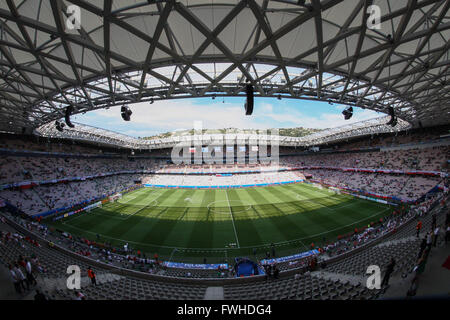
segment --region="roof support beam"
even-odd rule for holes
[[[144,64],[142,68],[142,72],[137,100],[141,100],[143,88],[145,84],[145,80],[147,72],[150,68],[151,61],[160,37],[167,22],[167,20],[174,4],[174,1],[168,0],[164,8],[159,17],[153,36],[153,41],[150,45],[147,54]]]

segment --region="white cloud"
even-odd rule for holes
[[[83,116],[77,115],[77,121],[134,136],[147,136],[159,133],[193,128],[195,121],[202,121],[204,129],[224,128],[259,129],[296,127],[319,128],[331,128],[377,117],[377,114],[372,111],[355,109],[353,119],[345,121],[341,112],[343,108],[330,107],[329,112],[320,113],[313,108],[302,108],[297,105],[292,106],[274,99],[274,103],[261,102],[255,106],[254,115],[245,117],[243,103],[222,103],[204,104],[192,99],[185,100],[174,100],[158,101],[153,104],[141,103],[130,106],[133,112],[130,122],[124,122],[120,116],[120,107],[114,107],[107,110],[103,109],[91,112]]]
[[[157,129],[169,131],[179,130],[183,128],[192,128],[195,121],[203,121],[203,128],[225,128],[232,127],[245,128],[262,127],[259,123],[255,122],[251,117],[244,117],[244,106],[228,103],[224,103],[221,107],[214,106],[193,104],[190,100],[168,100],[155,103],[151,105],[147,103],[141,103],[130,107],[133,112],[130,124],[139,125],[144,125],[152,129]],[[113,122],[107,121],[108,125],[121,123],[120,112],[120,107],[115,107],[108,110],[103,109],[91,112],[91,117],[95,118],[99,117],[111,119],[114,118]]]
[[[350,124],[370,119],[377,117],[377,114],[372,111],[368,110],[364,110],[361,112],[355,112],[353,116],[350,120],[345,120],[343,116],[340,112],[336,114],[334,113],[326,113],[319,115],[316,117],[307,117],[302,119],[303,127],[315,128],[322,129],[329,128],[333,128]]]

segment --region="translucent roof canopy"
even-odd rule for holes
[[[406,121],[399,119],[397,124],[393,127],[389,124],[390,116],[384,116],[325,130],[302,137],[298,137],[280,136],[269,131],[265,134],[255,133],[251,134],[247,133],[236,133],[214,134],[208,132],[196,135],[177,136],[165,138],[145,139],[138,139],[130,136],[115,132],[78,123],[75,123],[75,128],[68,128],[58,132],[53,123],[48,123],[34,130],[35,135],[48,138],[55,138],[86,142],[90,144],[112,146],[121,148],[147,150],[156,149],[171,148],[177,145],[190,146],[194,144],[194,141],[202,141],[203,145],[222,142],[228,144],[234,144],[238,143],[245,144],[249,142],[266,145],[275,143],[280,146],[301,147],[306,147],[320,145],[327,143],[332,143],[351,138],[364,136],[403,131],[411,128],[411,125]]]
[[[233,0],[185,0],[177,1],[107,0],[1,0],[0,6],[0,130],[19,131],[24,127],[33,128],[62,117],[67,106],[72,105],[77,113],[123,104],[168,99],[213,96],[243,96],[247,80],[254,86],[256,97],[280,97],[315,100],[340,103],[385,112],[389,106],[394,107],[397,115],[415,126],[421,121],[424,126],[449,123],[450,117],[450,16],[448,0],[309,0],[303,1]],[[373,28],[371,11],[368,5],[376,5],[381,15],[379,28]]]

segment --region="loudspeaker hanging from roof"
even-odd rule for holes
[[[245,107],[246,115],[252,115],[254,104],[254,89],[252,85],[251,84],[247,84],[246,87],[246,98]]]
[[[66,108],[65,117],[65,122],[69,127],[73,128],[75,127],[71,122],[70,117],[73,111],[73,107],[74,106],[70,105]]]

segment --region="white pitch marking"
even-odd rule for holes
[[[232,221],[232,223],[235,235],[236,241],[238,248],[240,248],[240,246],[236,230],[235,226],[234,219],[230,204],[228,196],[227,190],[225,190],[226,192],[226,196],[228,204],[231,217]]]

